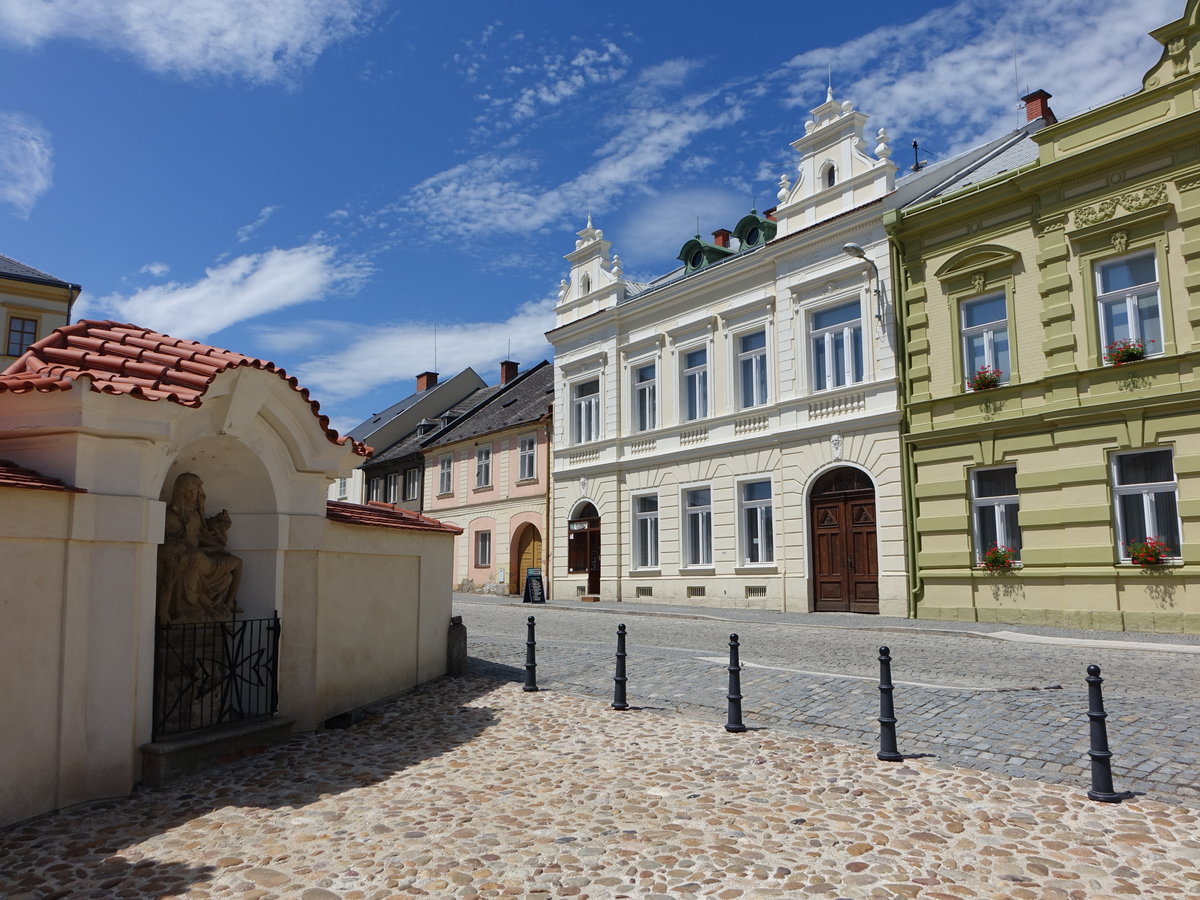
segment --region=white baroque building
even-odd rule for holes
[[[552,504],[553,576],[559,598],[590,595],[615,600],[756,607],[792,611],[848,611],[905,615],[906,587],[895,347],[888,246],[880,218],[911,191],[896,191],[896,168],[883,130],[870,147],[863,135],[867,117],[829,92],[793,145],[799,158],[794,172],[780,178],[778,207],[762,215],[752,211],[731,230],[715,231],[711,243],[697,236],[682,246],[681,267],[647,285],[625,279],[618,257],[590,219],[569,255],[570,279],[562,281],[551,340],[556,354]]]

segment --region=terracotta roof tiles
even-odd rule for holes
[[[134,325],[107,321],[83,320],[58,329],[30,346],[26,353],[0,374],[0,393],[46,392],[72,389],[76,382],[94,391],[111,394],[124,394],[152,401],[166,400],[188,407],[200,407],[203,396],[218,373],[243,366],[276,373],[307,401],[329,440],[340,445],[348,442],[358,456],[370,456],[371,450],[362,443],[343,437],[329,427],[328,417],[321,414],[319,404],[311,399],[308,391],[276,364],[193,341],[175,338]]]
[[[417,513],[399,508],[393,504],[371,501],[364,505],[337,501],[327,501],[327,518],[333,521],[349,524],[444,533],[456,535],[464,533],[462,529]]]
[[[11,487],[64,492],[86,493],[83,489],[67,485],[60,480],[46,476],[8,460],[0,460],[0,487]]]

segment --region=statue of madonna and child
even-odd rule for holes
[[[164,542],[158,547],[157,621],[161,624],[231,620],[239,610],[236,599],[242,573],[242,560],[225,549],[231,521],[227,510],[223,509],[216,515],[205,518],[205,495],[201,478],[193,473],[183,473],[176,478],[166,512]]]

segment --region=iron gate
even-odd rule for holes
[[[277,612],[271,618],[156,625],[153,739],[186,733],[251,718],[274,715],[278,707],[278,654],[280,623]]]

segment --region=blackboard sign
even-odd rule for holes
[[[544,586],[542,578],[542,570],[539,568],[531,568],[527,570],[527,574],[523,598],[523,603],[530,603],[545,604],[545,595]]]

